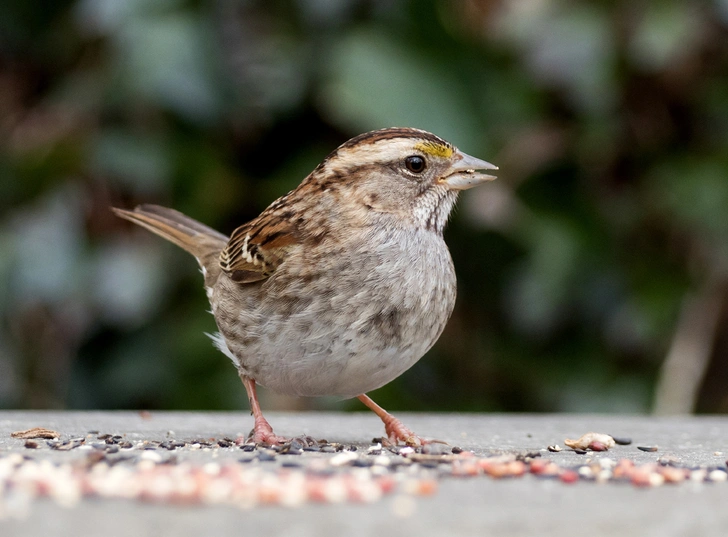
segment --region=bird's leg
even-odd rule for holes
[[[254,428],[246,441],[249,442],[273,445],[286,443],[289,439],[275,435],[271,426],[263,415],[258,401],[255,380],[240,373],[240,377],[247,393],[251,409],[251,412],[254,418]]]
[[[384,424],[387,437],[390,442],[395,445],[402,441],[407,445],[415,447],[433,443],[445,443],[438,440],[430,440],[424,439],[416,435],[399,420],[385,410],[365,394],[363,394],[356,397],[377,415],[381,419]]]

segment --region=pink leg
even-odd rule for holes
[[[415,434],[409,429],[403,425],[401,421],[390,414],[365,394],[358,395],[358,399],[370,409],[378,415],[385,425],[385,432],[389,441],[395,445],[401,441],[410,446],[421,446],[430,443],[444,443],[437,440],[427,440],[420,437]]]
[[[289,439],[275,435],[271,426],[263,415],[258,401],[255,380],[240,373],[240,377],[243,383],[247,393],[252,413],[254,417],[254,428],[251,436],[246,440],[249,442],[268,444],[281,444],[286,443]]]

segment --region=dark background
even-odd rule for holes
[[[472,1],[299,0],[283,1],[90,0],[37,2],[5,0],[0,5],[0,408],[245,409],[245,393],[230,363],[202,333],[215,330],[194,260],[165,242],[114,217],[107,208],[149,202],[172,206],[227,233],[296,185],[333,148],[355,134],[388,125],[429,129],[467,152],[501,166],[498,181],[465,193],[446,233],[459,277],[458,303],[451,322],[435,348],[405,375],[372,395],[389,409],[487,411],[728,412],[728,1],[579,2],[566,0]],[[358,402],[289,399],[264,392],[264,408],[359,408]]]

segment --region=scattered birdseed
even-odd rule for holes
[[[275,452],[271,451],[258,451],[256,459],[262,462],[275,461],[276,457]]]
[[[60,433],[46,428],[38,427],[20,431],[16,431],[11,433],[11,437],[21,439],[54,439],[60,437]]]
[[[406,495],[432,494],[436,488],[435,478],[486,476],[495,479],[521,478],[529,473],[533,479],[555,479],[565,484],[622,482],[646,488],[690,482],[728,482],[728,470],[722,466],[687,468],[675,457],[664,455],[655,462],[638,465],[628,459],[615,460],[595,453],[613,445],[602,435],[591,433],[574,442],[574,453],[592,454],[580,464],[563,466],[549,459],[546,450],[483,457],[462,449],[439,446],[435,448],[384,445],[379,441],[368,447],[332,443],[307,437],[295,438],[283,445],[268,446],[240,443],[229,438],[214,439],[128,441],[122,434],[99,434],[95,431],[88,436],[60,441],[56,435],[45,442],[52,451],[85,450],[84,455],[74,457],[65,462],[33,459],[31,455],[0,455],[0,517],[28,515],[34,498],[47,497],[61,505],[72,507],[87,497],[110,498],[162,503],[185,503],[193,505],[233,505],[244,509],[266,504],[297,506],[307,502],[372,502],[394,491]],[[214,460],[222,450],[236,446],[250,454],[238,460]],[[198,456],[189,452],[197,450],[210,452],[206,463],[200,464]],[[30,438],[25,440],[27,449],[37,449],[43,446]],[[560,452],[562,447],[553,444],[547,451]],[[657,451],[656,447],[638,447],[644,451]]]
[[[708,473],[707,478],[709,481],[716,482],[722,482],[728,480],[728,473],[721,469],[714,469]]]
[[[329,463],[333,466],[342,466],[349,463],[354,460],[359,458],[359,456],[352,452],[341,452],[330,459]]]
[[[371,446],[367,449],[367,453],[370,454],[377,455],[381,454],[382,450],[382,444],[378,442],[377,443]]]
[[[601,433],[590,432],[584,434],[578,440],[568,439],[563,440],[565,445],[575,450],[579,449],[579,450],[606,451],[615,446],[615,441],[611,436]]]
[[[658,447],[656,446],[637,446],[637,450],[638,449],[644,452],[656,452],[658,451]]]

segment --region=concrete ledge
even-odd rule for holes
[[[158,505],[124,501],[86,500],[73,509],[65,509],[47,501],[38,501],[28,519],[0,521],[1,537],[53,535],[61,537],[98,532],[108,535],[208,535],[219,534],[319,536],[326,535],[367,536],[396,535],[441,536],[446,535],[563,536],[567,534],[723,537],[728,534],[728,483],[685,483],[644,490],[620,483],[578,483],[572,486],[528,476],[519,479],[497,480],[482,477],[441,479],[438,493],[431,497],[390,496],[370,505],[305,505],[296,509],[268,506],[245,511],[224,507]],[[596,415],[401,414],[397,416],[421,436],[440,439],[480,455],[533,452],[593,430],[634,440],[631,446],[619,446],[597,456],[647,463],[668,455],[686,466],[724,466],[728,453],[728,419],[723,417],[664,418]],[[57,430],[65,438],[83,437],[91,431],[123,435],[131,441],[234,437],[250,429],[253,421],[246,412],[227,413],[155,412],[147,415],[131,412],[47,412],[1,411],[0,416],[0,457],[16,452],[32,457],[59,460],[85,456],[83,452],[24,448],[24,441],[9,437],[13,431],[39,426]],[[372,438],[383,434],[381,422],[369,413],[269,413],[268,418],[278,434],[295,436],[304,434],[346,444],[368,447]],[[570,451],[546,452],[542,454],[561,465],[582,464],[585,456]],[[178,456],[204,461],[211,453],[183,448]],[[241,457],[241,450],[220,450],[216,458]],[[640,452],[638,445],[659,447],[657,452]]]

